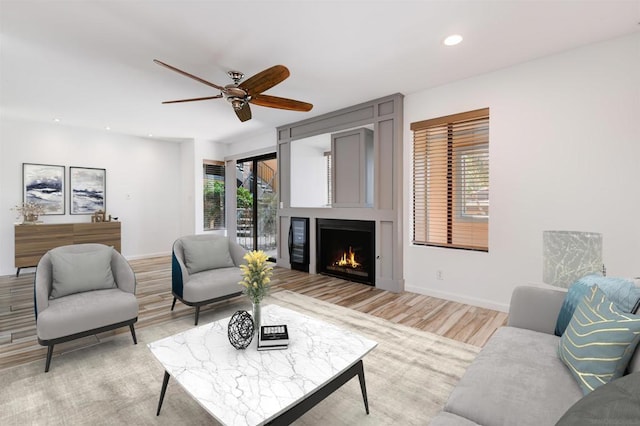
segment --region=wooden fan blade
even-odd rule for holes
[[[207,81],[203,79],[191,74],[174,67],[156,59],[152,60],[157,64],[165,67],[169,69],[185,76],[193,79],[204,84],[217,89],[224,93],[226,92],[226,89],[223,87]]]
[[[284,98],[266,95],[253,95],[250,101],[250,103],[266,107],[297,111],[301,111],[305,112],[311,110],[313,106],[312,104],[300,101]]]
[[[162,102],[162,104],[167,104],[176,103],[187,102],[198,101],[214,99],[222,98],[224,96],[222,95],[215,95],[217,96],[202,97],[198,98],[184,99],[180,100],[166,101]]]
[[[245,102],[243,106],[240,110],[234,110],[241,122],[244,122],[251,119],[252,117],[251,111],[250,108],[249,103]]]
[[[239,87],[248,93],[249,95],[254,96],[263,92],[276,85],[289,77],[290,74],[288,69],[282,65],[276,65],[255,75],[239,84]]]

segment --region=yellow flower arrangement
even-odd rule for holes
[[[254,304],[258,304],[268,292],[270,285],[273,267],[268,265],[268,256],[261,250],[249,252],[245,254],[244,259],[247,263],[240,266],[243,276],[243,280],[238,283],[244,287],[243,293],[247,295]]]

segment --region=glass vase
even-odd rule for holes
[[[23,224],[33,224],[37,223],[38,217],[38,215],[29,213],[30,214],[24,214],[23,217]]]
[[[256,301],[252,302],[252,309],[253,313],[252,317],[254,322],[254,333],[258,333],[260,329],[261,321],[261,305],[260,301],[256,302],[254,302]]]

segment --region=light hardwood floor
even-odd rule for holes
[[[483,346],[496,329],[506,323],[507,314],[477,307],[407,292],[396,294],[370,286],[321,275],[313,275],[277,267],[274,271],[272,291],[289,290],[405,325],[478,346]],[[38,344],[35,333],[35,321],[33,307],[33,285],[34,273],[22,273],[20,277],[0,276],[0,370],[9,367],[45,358],[47,349]],[[178,316],[194,316],[194,309],[177,302],[174,312],[169,311],[173,298],[171,294],[171,261],[169,256],[130,261],[138,279],[136,295],[140,306],[136,329],[169,321]],[[77,341],[65,343],[61,350],[68,350],[72,348],[96,343],[95,337],[88,337]],[[201,312],[229,302],[225,301],[204,307]],[[104,334],[129,332],[127,327]]]

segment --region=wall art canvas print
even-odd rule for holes
[[[65,166],[23,163],[23,202],[39,204],[44,208],[44,215],[60,215],[65,214],[65,188],[64,184],[65,172]]]
[[[70,167],[70,189],[71,193],[70,200],[70,206],[71,214],[92,214],[99,210],[106,211],[106,169],[75,167]]]

